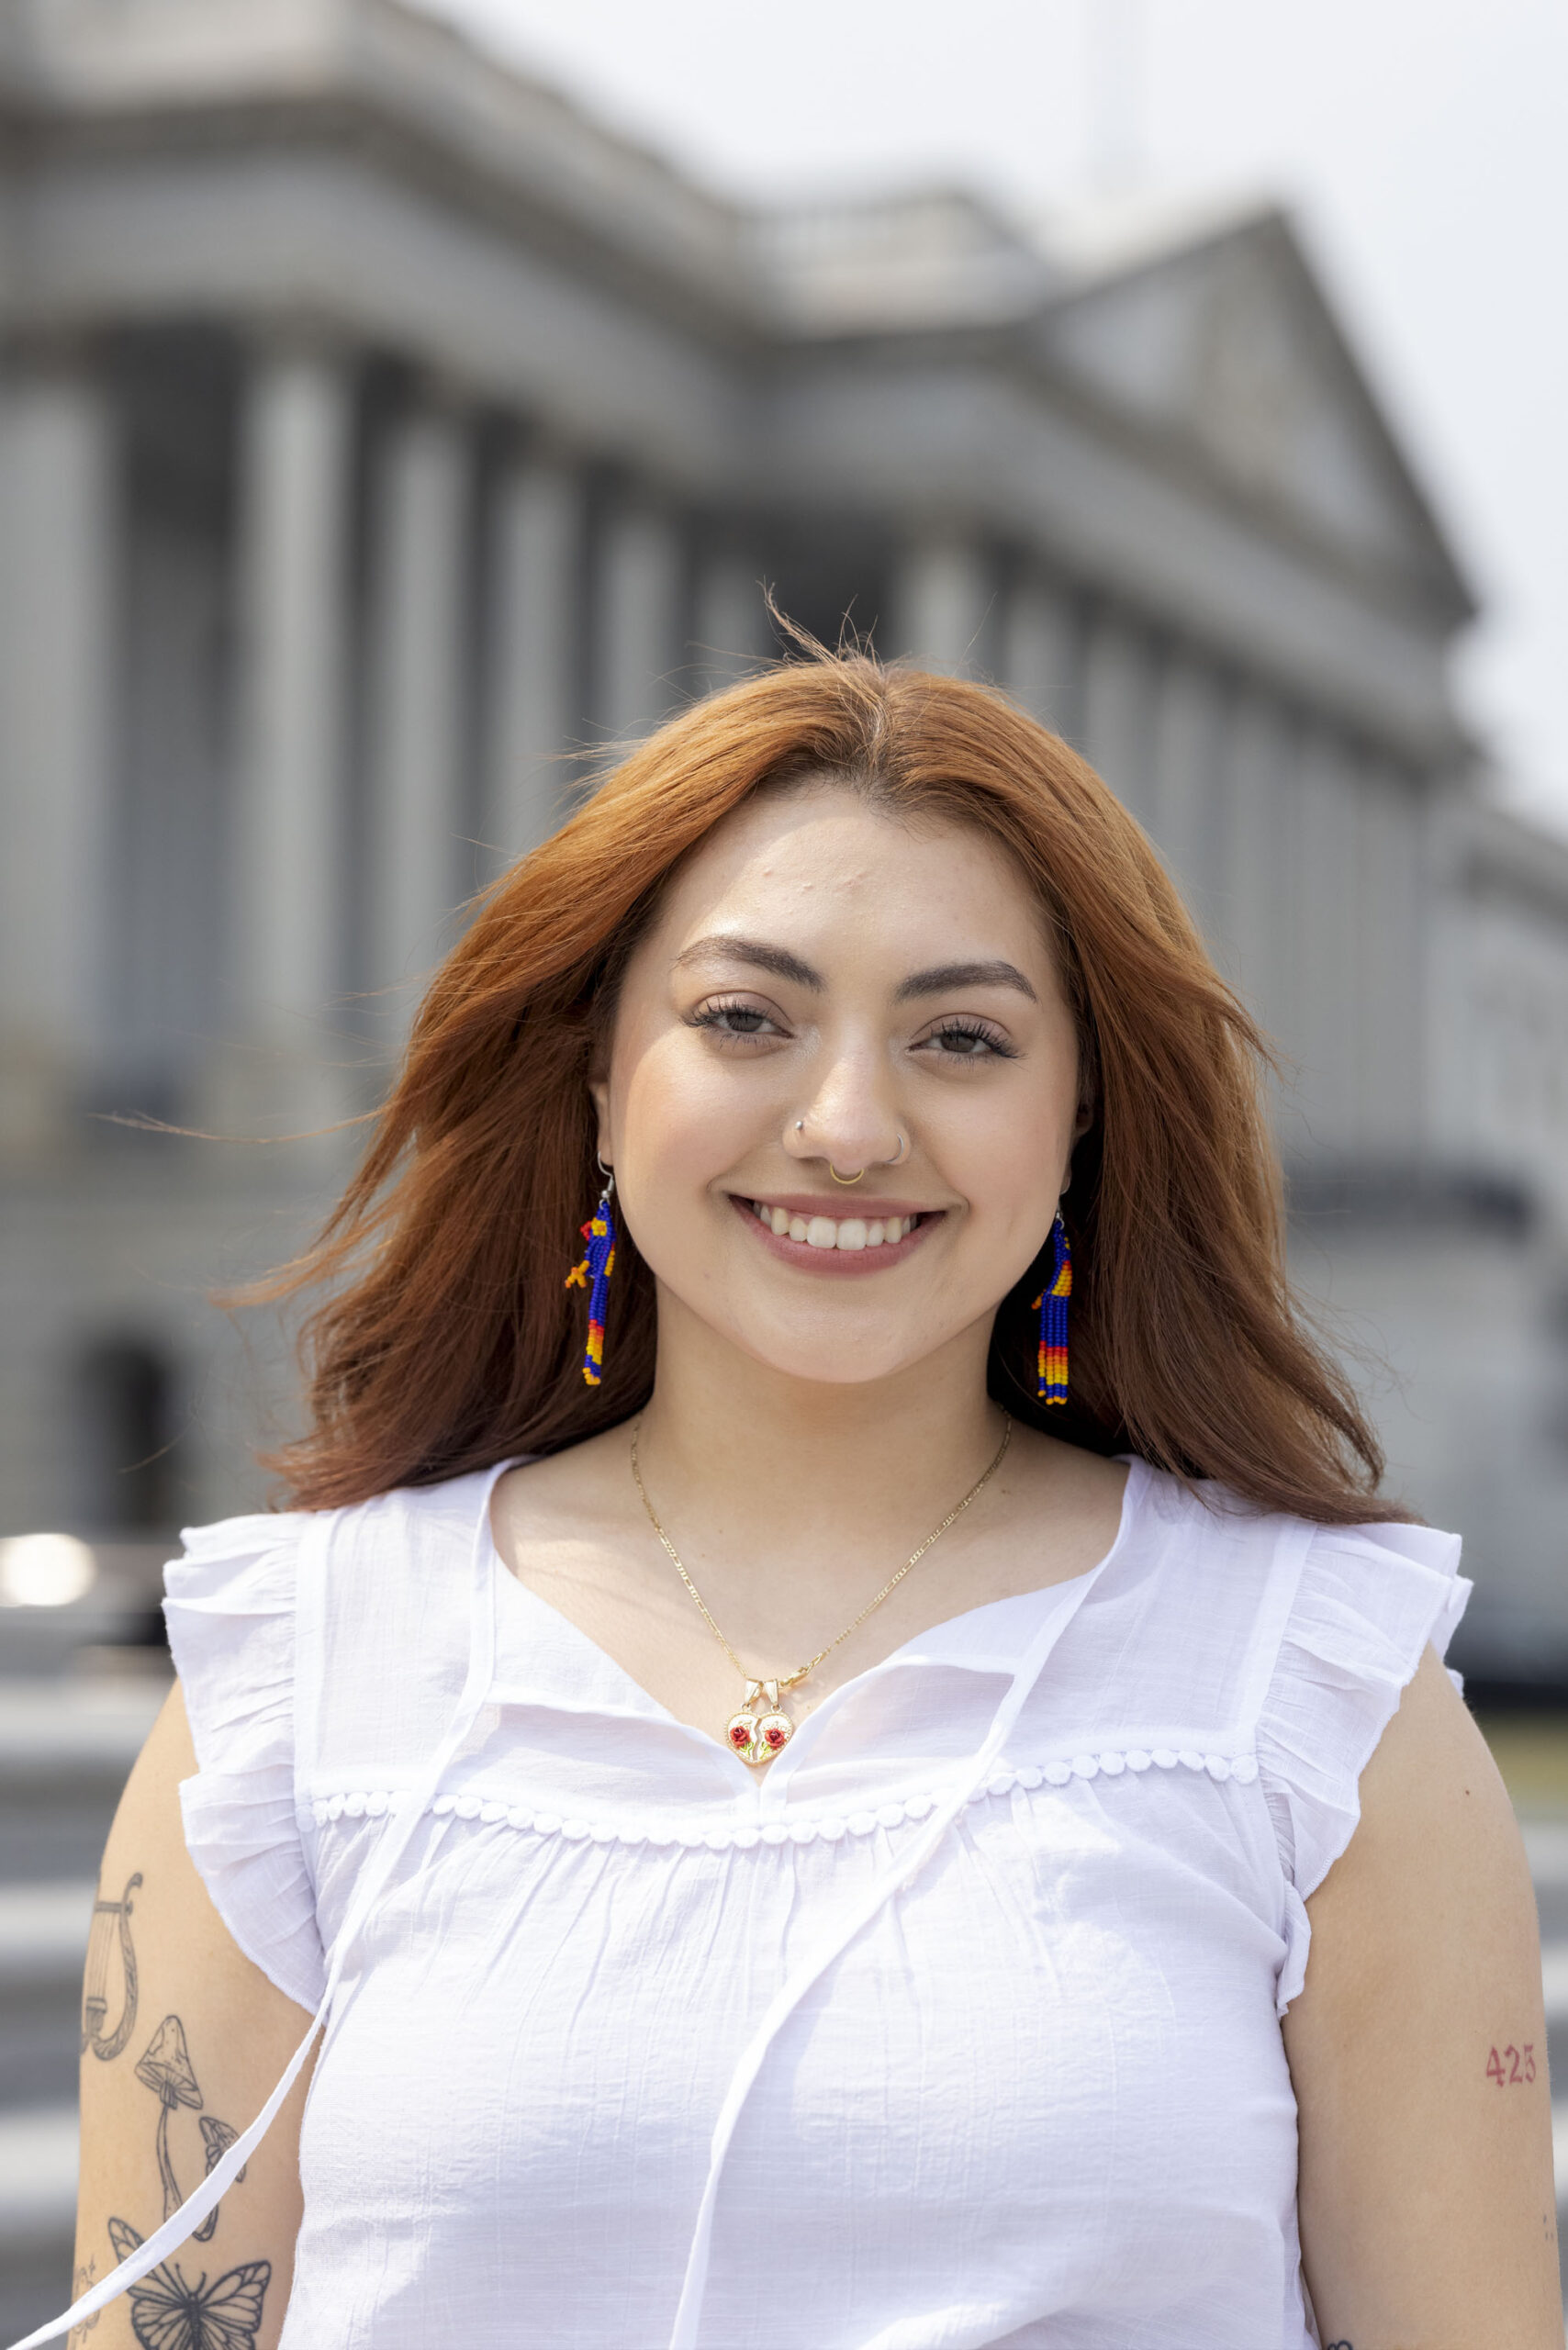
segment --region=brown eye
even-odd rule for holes
[[[955,1021],[947,1024],[926,1039],[927,1043],[938,1048],[941,1057],[960,1060],[982,1060],[992,1058],[1014,1058],[1014,1052],[999,1033],[978,1022]]]
[[[744,1003],[718,1003],[701,1006],[692,1016],[691,1024],[705,1029],[721,1038],[739,1038],[763,1035],[776,1027],[768,1014],[756,1006]]]

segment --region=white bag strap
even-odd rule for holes
[[[308,2031],[262,2109],[184,2203],[127,2258],[91,2287],[66,2311],[11,2345],[8,2350],[38,2350],[91,2319],[182,2245],[215,2208],[265,2135],[330,2017],[347,1958],[486,1702],[495,1671],[494,1563],[488,1531],[489,1503],[495,1482],[510,1463],[503,1460],[486,1475],[470,1550],[470,1645],[465,1684],[454,1716],[422,1777],[391,1812],[335,1943],[321,1999]],[[305,1539],[318,1541],[323,1560],[337,1514],[313,1521]]]
[[[803,1997],[898,1891],[911,1887],[969,1800],[987,1781],[1048,1657],[1107,1561],[1103,1561],[1072,1585],[1070,1601],[1053,1612],[1021,1660],[982,1744],[948,1796],[939,1804],[908,1850],[846,1911],[824,1942],[785,1979],[736,2065],[712,2132],[709,2170],[698,2214],[668,2350],[696,2350],[709,2270],[713,2218],[723,2169],[739,2116],[773,2042]]]

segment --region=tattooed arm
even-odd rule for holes
[[[1305,1987],[1285,2019],[1285,2042],[1300,2109],[1300,2213],[1304,2263],[1323,2341],[1377,2350],[1562,2350],[1540,1961],[1532,1892],[1518,1830],[1495,1768],[1475,1727],[1435,1657],[1428,1651],[1361,1781],[1361,1824],[1308,1906],[1313,1930]]]
[[[196,1768],[181,1694],[176,1685],[131,1774],[107,1842],[87,1961],[83,2015],[81,2177],[75,2289],[103,2275],[174,2210],[262,2107],[309,2021],[237,1948],[212,1906],[185,1847],[177,1788]],[[297,2143],[308,2069],[203,2232],[73,2337],[73,2350],[196,2350],[219,2340],[236,2350],[274,2350],[286,2306],[300,2208]]]

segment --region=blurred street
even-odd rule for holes
[[[165,1675],[151,1673],[28,1677],[0,1682],[0,2340],[13,2340],[63,2306],[71,2277],[76,2166],[76,2093],[83,1975],[100,1852],[124,1779],[167,1690]]]

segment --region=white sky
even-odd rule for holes
[[[1461,696],[1526,804],[1568,827],[1568,0],[426,0],[709,183],[752,197],[958,180],[1027,213],[1081,195],[1135,155],[1139,180],[1157,191],[1266,190],[1291,202],[1328,288],[1486,610],[1460,659]]]

